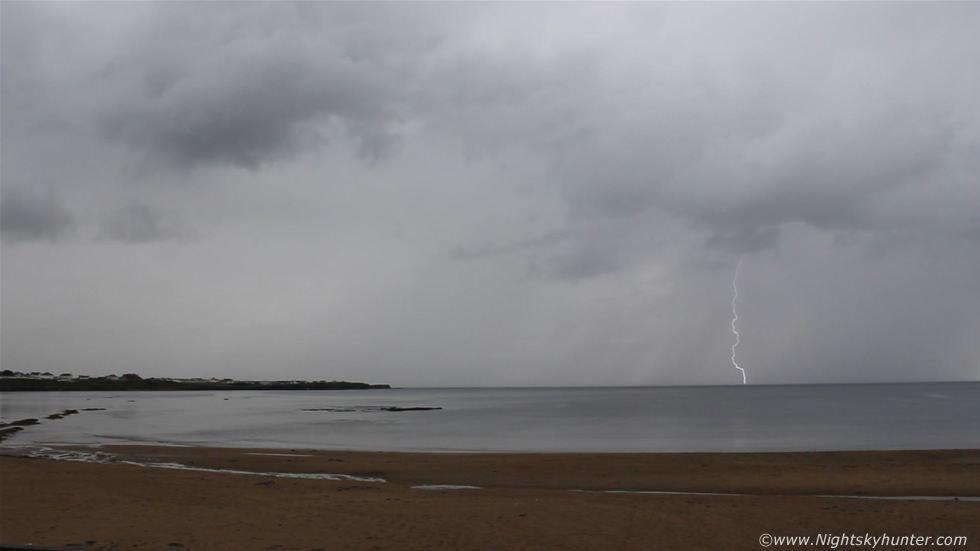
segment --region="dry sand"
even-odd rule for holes
[[[333,473],[382,478],[387,482],[315,480],[0,456],[0,543],[90,549],[299,550],[524,549],[625,550],[762,549],[757,539],[762,534],[815,537],[820,534],[968,536],[967,549],[980,549],[980,502],[830,498],[817,495],[938,496],[980,496],[980,450],[729,454],[446,454],[115,446],[102,449],[123,459],[144,462],[176,462],[195,467],[260,472]],[[753,494],[734,496],[600,493],[596,490],[719,492]],[[424,484],[473,485],[481,489],[424,490],[412,487]]]

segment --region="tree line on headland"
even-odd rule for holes
[[[388,389],[391,385],[341,381],[242,381],[230,379],[201,379],[145,378],[133,373],[117,376],[113,375],[102,377],[73,376],[66,374],[56,377],[48,373],[40,374],[26,374],[3,370],[0,374],[0,391],[119,391],[140,390],[155,391],[178,390],[347,390],[366,389]]]

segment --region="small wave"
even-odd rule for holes
[[[330,473],[299,473],[277,472],[264,472],[198,467],[172,462],[144,462],[121,460],[114,455],[102,452],[88,452],[65,450],[58,450],[50,448],[38,448],[23,454],[27,457],[65,461],[108,464],[121,464],[153,468],[160,468],[192,471],[264,476],[280,478],[368,482],[383,483],[388,482],[383,478]]]
[[[104,464],[121,462],[114,455],[102,452],[89,452],[66,450],[58,450],[51,448],[43,447],[29,450],[24,456],[34,458],[49,459],[53,460]]]

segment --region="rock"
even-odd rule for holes
[[[26,418],[28,419],[23,419],[4,424],[0,424],[0,428],[6,427],[17,426],[25,426],[37,424],[39,423],[38,419],[34,418]]]
[[[9,427],[0,428],[0,442],[11,436],[17,432],[23,430],[23,427],[17,426]]]
[[[441,407],[410,407],[388,406],[356,406],[345,408],[314,408],[304,409],[300,411],[318,411],[335,412],[382,411],[395,412],[420,411],[441,410]]]
[[[55,413],[45,417],[45,419],[54,420],[61,419],[67,416],[80,413],[79,411],[74,409],[67,409],[59,413]]]

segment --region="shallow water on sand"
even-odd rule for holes
[[[0,418],[5,422],[33,416],[43,421],[12,436],[4,445],[137,443],[237,447],[427,451],[624,452],[737,451],[801,451],[980,448],[980,382],[962,383],[693,387],[446,389],[410,389],[333,391],[133,392],[25,392],[0,394]],[[104,408],[50,421],[42,418],[63,409]],[[438,407],[443,409],[416,411],[385,411],[387,407]]]

